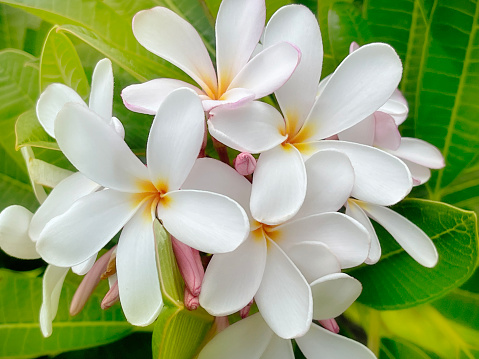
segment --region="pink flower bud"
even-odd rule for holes
[[[119,296],[118,281],[115,281],[114,283],[103,299],[101,303],[101,307],[104,311],[105,310],[109,308],[119,301]]]
[[[190,247],[171,236],[173,250],[176,258],[180,273],[182,276],[189,291],[193,296],[197,296],[200,294],[202,282],[204,275],[204,269],[202,265],[200,254],[197,250]]]
[[[250,153],[244,152],[242,153],[241,153],[235,158],[234,162],[234,166],[237,172],[242,175],[245,176],[249,175],[253,173],[256,167],[256,160]]]
[[[198,296],[194,296],[188,289],[189,288],[185,287],[184,296],[184,302],[185,308],[191,311],[196,310],[199,306],[199,300]]]
[[[227,328],[230,324],[227,316],[217,316],[216,318],[215,316],[215,321],[214,326],[215,324],[215,330],[216,334],[217,334]]]
[[[328,319],[324,320],[319,320],[319,323],[326,329],[334,333],[339,333],[340,329],[335,319]]]
[[[73,297],[70,307],[70,315],[75,316],[81,311],[99,282],[100,282],[101,276],[106,270],[112,253],[114,249],[113,247],[106,253],[98,259],[92,267],[84,277]]]
[[[250,309],[253,303],[253,298],[245,307],[241,309],[239,313],[240,313],[241,318],[246,318],[249,314]]]

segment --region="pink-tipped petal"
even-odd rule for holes
[[[291,76],[299,62],[301,57],[300,51],[290,43],[282,42],[265,49],[251,60],[238,74],[231,83],[228,90],[235,88],[244,88],[252,91],[255,95],[255,100],[270,94],[282,86]]]
[[[374,114],[367,117],[363,120],[353,126],[346,129],[338,134],[338,140],[359,143],[367,145],[372,146],[374,142],[375,132],[375,123],[376,125]]]
[[[374,144],[375,146],[392,150],[397,150],[401,144],[401,136],[398,129],[393,117],[385,113],[377,110],[374,114],[375,122],[375,129]]]
[[[379,108],[379,112],[380,111],[387,113],[394,118],[395,122],[398,126],[403,123],[406,119],[408,115],[409,110],[407,101],[403,95],[400,90],[396,89],[388,100],[384,105]]]
[[[182,81],[174,79],[161,78],[148,81],[140,84],[136,84],[128,86],[122,90],[121,95],[123,102],[128,109],[135,112],[153,115],[157,113],[158,109],[165,98],[172,92],[177,89],[185,87],[194,91],[199,95],[204,95],[203,91],[192,85]]]
[[[415,138],[410,138],[404,137],[401,141],[401,145],[394,151],[387,151],[396,156],[407,160],[428,168],[437,169],[443,168],[445,165],[444,158],[439,150],[434,146],[425,141]]]

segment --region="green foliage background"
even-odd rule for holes
[[[350,41],[362,44],[378,41],[390,43],[403,60],[404,72],[400,88],[410,104],[409,119],[400,127],[403,135],[423,139],[438,147],[446,159],[446,168],[434,172],[427,185],[415,189],[409,199],[393,208],[417,224],[434,240],[440,255],[439,265],[433,269],[424,269],[407,256],[387,232],[377,227],[383,250],[381,261],[374,266],[364,266],[351,270],[350,274],[361,280],[364,290],[358,302],[339,320],[343,334],[364,342],[383,359],[398,358],[479,358],[479,275],[476,270],[478,254],[477,215],[479,206],[479,2],[475,0],[302,0],[316,15],[321,27],[325,54],[322,76],[328,76],[348,53]],[[131,20],[136,11],[157,6],[167,6],[195,25],[214,60],[214,20],[220,4],[218,0],[0,0],[0,210],[12,204],[20,204],[33,211],[38,205],[29,178],[39,179],[38,171],[26,164],[18,148],[31,146],[37,159],[71,170],[71,166],[59,151],[55,141],[46,134],[36,119],[34,109],[39,94],[51,82],[62,82],[73,88],[86,100],[93,67],[100,58],[109,57],[114,64],[115,84],[114,113],[126,126],[126,140],[135,153],[143,156],[151,117],[132,113],[124,108],[119,93],[127,85],[161,77],[176,78],[193,82],[180,70],[142,48],[132,35]],[[68,306],[80,277],[68,274],[51,338],[43,339],[38,326],[38,315],[41,302],[41,276],[45,265],[40,261],[18,261],[0,252],[0,358],[51,356],[61,358],[192,358],[207,335],[214,319],[203,311],[187,312],[182,305],[182,288],[167,235],[157,226],[165,307],[154,328],[135,329],[127,323],[118,305],[104,312],[98,306],[106,290],[104,282],[97,290],[81,314],[73,319],[68,314]],[[268,17],[280,7],[294,2],[287,0],[266,0]]]

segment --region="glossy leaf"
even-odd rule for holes
[[[40,331],[38,320],[42,297],[42,278],[37,276],[38,272],[19,273],[0,269],[0,307],[9,309],[0,311],[0,357],[5,358],[11,357],[28,356],[33,357],[99,345],[114,341],[132,332],[133,328],[125,319],[118,304],[106,311],[100,308],[101,301],[108,288],[105,280],[92,296],[83,311],[77,317],[70,317],[68,310],[70,302],[78,284],[78,279],[72,273],[65,282],[60,300],[59,310],[56,318],[53,323],[53,333],[51,337],[44,339]]]
[[[176,264],[176,261],[173,253],[169,236],[159,223],[155,221],[155,234],[158,244],[161,289],[163,294],[164,306],[157,320],[153,334],[152,348],[153,350],[153,358],[162,358],[191,359],[199,350],[199,348],[212,325],[214,318],[207,313],[201,307],[194,311],[189,311],[184,307],[183,300],[183,292],[184,284]]]
[[[387,310],[406,308],[429,302],[436,299],[462,284],[472,275],[477,261],[478,251],[478,245],[476,219],[475,213],[462,210],[446,204],[423,200],[406,200],[392,208],[397,212],[413,222],[428,234],[435,244],[439,254],[439,261],[436,267],[430,269],[423,267],[414,261],[394,240],[382,227],[376,225],[376,230],[381,243],[383,253],[378,263],[372,266],[363,266],[348,272],[362,282],[363,286],[363,291],[358,301],[376,309]]]
[[[51,83],[62,83],[73,89],[85,100],[87,99],[90,91],[88,81],[79,58],[73,45],[66,35],[58,32],[58,27],[53,27],[47,36],[40,59],[40,87],[42,91]]]

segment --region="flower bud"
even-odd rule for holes
[[[245,176],[249,175],[253,173],[256,167],[256,160],[251,154],[246,152],[242,152],[235,158],[234,162],[234,166],[237,172],[242,175]]]

